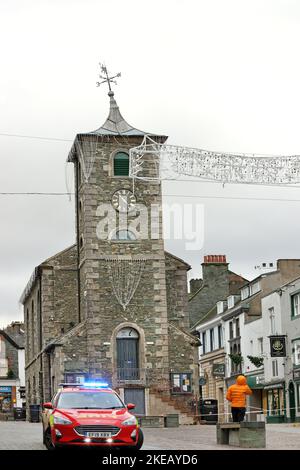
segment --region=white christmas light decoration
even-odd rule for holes
[[[170,145],[158,144],[148,136],[145,137],[141,145],[130,150],[130,174],[131,178],[152,182],[159,182],[163,179],[178,179],[183,176],[194,177],[207,181],[215,181],[223,183],[238,183],[272,185],[300,184],[300,156],[296,155],[289,156],[257,155],[217,152]]]
[[[135,292],[138,287],[145,265],[146,260],[142,257],[120,256],[122,255],[116,256],[111,255],[106,257],[105,260],[107,264],[110,281],[116,298],[125,311],[135,293]]]

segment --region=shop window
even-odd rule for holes
[[[12,410],[12,386],[2,385],[0,387],[0,412],[3,413],[10,413]]]
[[[283,410],[282,408],[283,404],[282,389],[275,388],[277,389],[268,390],[267,396],[268,400],[268,414],[271,416],[278,416],[283,414]]]
[[[300,385],[298,382],[296,385],[297,404],[297,406],[299,413],[300,411]]]
[[[191,374],[189,373],[172,373],[171,376],[171,390],[173,394],[180,393],[191,393]]]

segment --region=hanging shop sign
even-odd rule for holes
[[[270,336],[270,353],[271,357],[286,357],[286,338],[285,336],[281,336],[275,335],[277,336]]]
[[[199,377],[199,386],[202,386],[206,385],[206,378],[204,376],[200,376],[202,377]]]
[[[225,364],[223,363],[214,363],[212,367],[212,372],[214,377],[225,377]]]
[[[25,387],[20,387],[19,390],[20,397],[21,399],[25,399],[26,397],[26,392]]]
[[[300,369],[297,369],[293,370],[293,379],[296,381],[300,381]]]

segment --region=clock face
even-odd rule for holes
[[[119,190],[118,190],[113,194],[112,199],[112,204],[115,210],[117,210],[120,212],[130,212],[135,206],[136,202],[136,198],[134,194],[129,190],[123,189]]]

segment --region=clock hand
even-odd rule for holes
[[[128,204],[127,199],[123,199],[125,198],[120,195],[119,197],[127,206]]]

